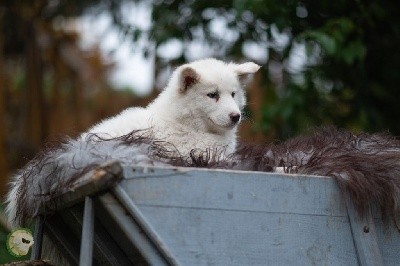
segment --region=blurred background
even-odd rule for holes
[[[285,139],[318,125],[331,124],[357,131],[389,131],[395,135],[400,135],[400,107],[400,1],[360,0],[279,1],[271,0],[162,1],[72,0],[1,0],[0,5],[0,194],[4,195],[10,175],[34,156],[46,142],[64,135],[75,136],[100,119],[113,115],[132,105],[144,106],[155,97],[167,81],[170,74],[177,65],[200,58],[211,57],[238,62],[250,60],[262,65],[248,89],[247,119],[240,128],[241,141],[260,143]]]

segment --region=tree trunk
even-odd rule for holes
[[[28,139],[35,148],[39,148],[42,144],[46,136],[45,117],[45,111],[44,113],[45,105],[42,88],[43,82],[43,78],[41,54],[40,49],[37,44],[34,23],[32,22],[27,24],[27,32],[25,41],[26,45],[26,71],[27,93],[27,108],[28,106],[27,122],[28,130],[27,128]]]
[[[6,112],[5,103],[5,98],[4,73],[3,69],[4,65],[3,48],[3,33],[2,28],[3,18],[0,12],[0,196],[6,191],[6,185],[8,182],[8,178],[7,176],[8,172],[6,156],[5,141],[5,110]]]
[[[84,102],[83,97],[83,88],[82,83],[79,76],[75,74],[72,78],[74,86],[73,87],[73,92],[74,114],[75,120],[74,135],[82,131],[83,129],[82,124],[83,106]]]

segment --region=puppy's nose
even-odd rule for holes
[[[233,123],[237,123],[240,119],[240,114],[238,113],[232,113],[228,116],[230,116],[230,118]]]

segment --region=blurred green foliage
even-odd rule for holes
[[[288,137],[311,126],[329,123],[355,130],[375,131],[387,129],[396,134],[400,134],[400,125],[397,121],[400,114],[398,103],[400,92],[398,85],[400,81],[400,53],[397,47],[400,42],[400,3],[396,1],[343,1],[292,1],[259,0],[211,1],[153,1],[153,23],[150,30],[144,31],[159,47],[173,38],[186,44],[195,39],[201,39],[215,49],[215,55],[235,59],[242,57],[242,47],[248,41],[265,44],[269,54],[268,61],[264,63],[264,73],[265,103],[262,109],[262,119],[259,128],[266,132],[274,128],[278,134],[278,138]],[[288,60],[299,44],[304,46],[308,57],[305,65],[301,71],[294,73],[288,69]],[[218,35],[213,34],[211,25],[215,20],[223,17],[228,29],[238,33],[238,37],[228,40]],[[283,65],[283,78],[279,85],[270,78],[272,63]],[[275,45],[282,33],[289,40],[283,45]],[[185,60],[185,52],[178,60]]]
[[[375,131],[387,129],[396,134],[400,134],[400,125],[397,121],[400,114],[400,108],[397,108],[400,91],[398,87],[400,79],[400,53],[396,46],[400,43],[400,5],[398,1],[359,0],[349,1],[342,0],[330,1],[287,0],[283,1],[269,0],[234,0],[198,1],[188,0],[118,1],[114,0],[50,1],[41,0],[34,3],[37,8],[27,8],[26,16],[38,9],[42,18],[49,20],[80,15],[86,13],[97,14],[110,11],[114,25],[118,27],[125,38],[130,38],[134,44],[147,39],[150,45],[138,45],[145,55],[154,54],[154,50],[173,40],[183,44],[183,52],[176,58],[158,58],[157,67],[179,63],[190,59],[189,43],[196,41],[202,45],[210,47],[215,57],[234,60],[243,59],[243,46],[251,42],[260,45],[267,50],[268,58],[259,62],[263,65],[263,88],[264,106],[255,112],[263,112],[257,128],[268,134],[272,128],[276,138],[285,138],[312,126],[329,123],[355,130]],[[130,23],[126,16],[126,7],[128,2],[150,6],[152,10],[152,24],[148,27],[143,27]],[[303,47],[307,57],[302,68],[295,71],[290,69],[291,58],[298,51],[299,47]],[[16,8],[29,6],[30,1],[17,2],[6,0],[6,4]],[[226,34],[216,34],[213,30],[213,24],[224,24]],[[279,79],[273,78],[277,65],[281,72]],[[18,35],[18,31],[11,31],[5,36]],[[12,16],[6,21],[13,22]],[[12,50],[19,47],[8,48]]]

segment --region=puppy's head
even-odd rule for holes
[[[260,68],[257,64],[250,62],[242,64],[227,64],[221,61],[214,59],[204,59],[179,67],[176,71],[177,78],[178,96],[181,100],[182,112],[192,118],[192,122],[198,128],[204,128],[208,131],[216,133],[222,133],[234,129],[239,123],[241,119],[241,112],[246,102],[243,87],[244,82],[248,80],[248,76],[254,73]]]

